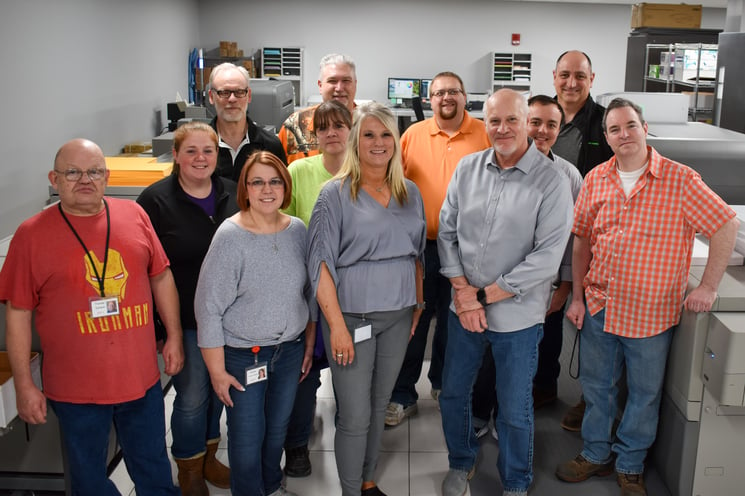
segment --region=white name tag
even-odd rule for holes
[[[247,386],[259,382],[267,380],[267,362],[258,362],[258,363],[245,369],[245,385]]]
[[[363,321],[354,331],[354,343],[359,343],[367,340],[372,337],[372,325]]]
[[[90,299],[90,313],[93,318],[98,318],[117,315],[119,314],[119,304],[118,297],[110,297],[106,298],[94,298]]]

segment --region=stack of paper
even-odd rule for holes
[[[156,158],[151,156],[147,157],[105,157],[107,167],[110,171],[110,175],[108,183],[109,186],[147,186],[157,181],[170,174],[172,167],[172,163],[158,163]]]

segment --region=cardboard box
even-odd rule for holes
[[[196,90],[202,90],[202,79],[201,70],[197,68],[194,69],[195,77],[195,86]],[[206,88],[209,83],[210,78],[212,69],[212,67],[205,67],[203,71],[204,85]]]
[[[651,27],[674,28],[686,28],[699,29],[701,25],[702,5],[668,4],[640,3],[632,6],[631,28]]]
[[[137,142],[126,144],[124,146],[124,153],[129,154],[137,154],[144,153],[148,152],[152,150],[152,146],[151,142],[145,141]]]
[[[698,75],[699,81],[713,81],[716,79],[717,59],[717,49],[705,48],[700,50],[697,48],[681,48],[677,50],[677,57],[675,61],[675,67],[674,78],[679,81],[684,81],[693,82]]]
[[[699,109],[712,109],[714,105],[714,92],[699,92],[697,102],[696,99],[695,92],[691,91],[682,91],[681,93],[689,97],[689,107]]]
[[[5,428],[17,415],[17,408],[14,381],[10,370],[9,357],[5,350],[0,353],[0,428]],[[38,353],[34,352],[31,355],[31,368],[32,378],[37,387],[41,388],[41,377],[40,358]]]

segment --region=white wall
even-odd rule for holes
[[[187,66],[189,49],[198,44],[197,0],[128,0],[124,1],[66,0],[3,0],[0,9],[0,65],[3,69],[0,81],[0,95],[3,99],[0,126],[0,238],[12,233],[21,221],[40,210],[48,196],[46,174],[51,169],[54,155],[61,144],[74,137],[87,137],[99,143],[107,154],[117,154],[127,142],[150,139],[157,131],[156,112],[161,110],[165,122],[165,102],[173,100],[177,90],[184,96],[187,88]]]
[[[328,52],[341,52],[351,55],[358,64],[358,97],[385,101],[388,76],[428,78],[442,70],[452,70],[461,75],[469,92],[486,92],[489,88],[489,54],[493,51],[512,51],[511,33],[520,33],[523,41],[516,51],[533,53],[533,92],[553,94],[551,71],[559,54],[568,49],[583,49],[592,58],[596,76],[593,94],[623,90],[625,70],[626,42],[630,29],[631,5],[519,2],[492,0],[466,0],[458,2],[439,0],[381,0],[374,2],[323,0],[279,0],[271,1],[221,0],[217,2],[203,0],[200,4],[200,37],[205,49],[215,48],[221,39],[234,40],[248,52],[272,45],[305,47],[305,97],[318,92],[316,83],[320,58]],[[703,27],[722,28],[724,23],[724,9],[704,9]]]

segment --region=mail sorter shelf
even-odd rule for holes
[[[295,107],[300,106],[303,101],[302,93],[303,85],[303,55],[304,49],[300,47],[280,47],[273,46],[262,48],[262,76],[266,78],[270,77],[292,81],[295,93]]]
[[[493,92],[505,87],[530,92],[532,64],[532,56],[528,53],[519,53],[493,52],[491,59],[491,76],[490,86]]]

